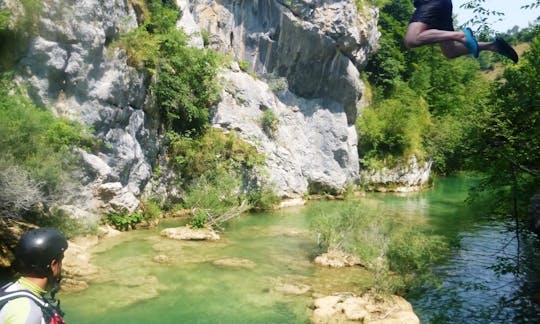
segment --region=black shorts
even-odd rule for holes
[[[414,0],[414,5],[416,9],[409,23],[416,22],[421,22],[426,24],[433,29],[452,31],[454,30],[453,25],[452,10],[453,8],[451,0]]]

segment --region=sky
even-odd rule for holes
[[[535,2],[535,0],[486,0],[483,6],[487,9],[502,12],[506,15],[499,17],[503,20],[499,22],[495,22],[498,18],[494,18],[491,20],[493,29],[498,32],[505,32],[516,25],[521,28],[528,27],[529,22],[533,22],[536,18],[540,16],[540,8],[530,9],[522,9],[519,7]],[[453,11],[456,16],[457,14],[457,20],[458,24],[462,24],[474,15],[472,9],[463,9],[458,7],[463,4],[469,1],[467,0],[453,0]]]

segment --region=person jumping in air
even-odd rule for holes
[[[405,44],[408,48],[412,48],[430,44],[439,43],[442,51],[445,56],[449,58],[454,58],[471,53],[476,59],[481,51],[485,50],[495,52],[509,58],[516,64],[519,60],[518,56],[514,49],[505,41],[501,38],[497,38],[492,42],[477,42],[470,28],[466,28],[462,31],[454,31],[452,13],[453,6],[451,0],[413,0],[416,9],[410,21],[407,32],[405,36]]]

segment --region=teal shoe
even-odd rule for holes
[[[466,40],[465,45],[467,49],[469,49],[474,58],[478,58],[479,54],[479,50],[477,41],[473,34],[472,30],[468,27],[463,30],[464,34],[465,32]]]
[[[497,39],[493,42],[496,48],[497,53],[498,53],[510,59],[515,63],[517,63],[519,59],[517,54],[513,48],[505,41],[501,38],[495,38]]]

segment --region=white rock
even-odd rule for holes
[[[212,241],[220,239],[220,236],[214,231],[210,229],[206,228],[193,228],[186,226],[181,227],[173,228],[167,228],[161,231],[159,235],[169,238],[177,240],[210,240]]]

